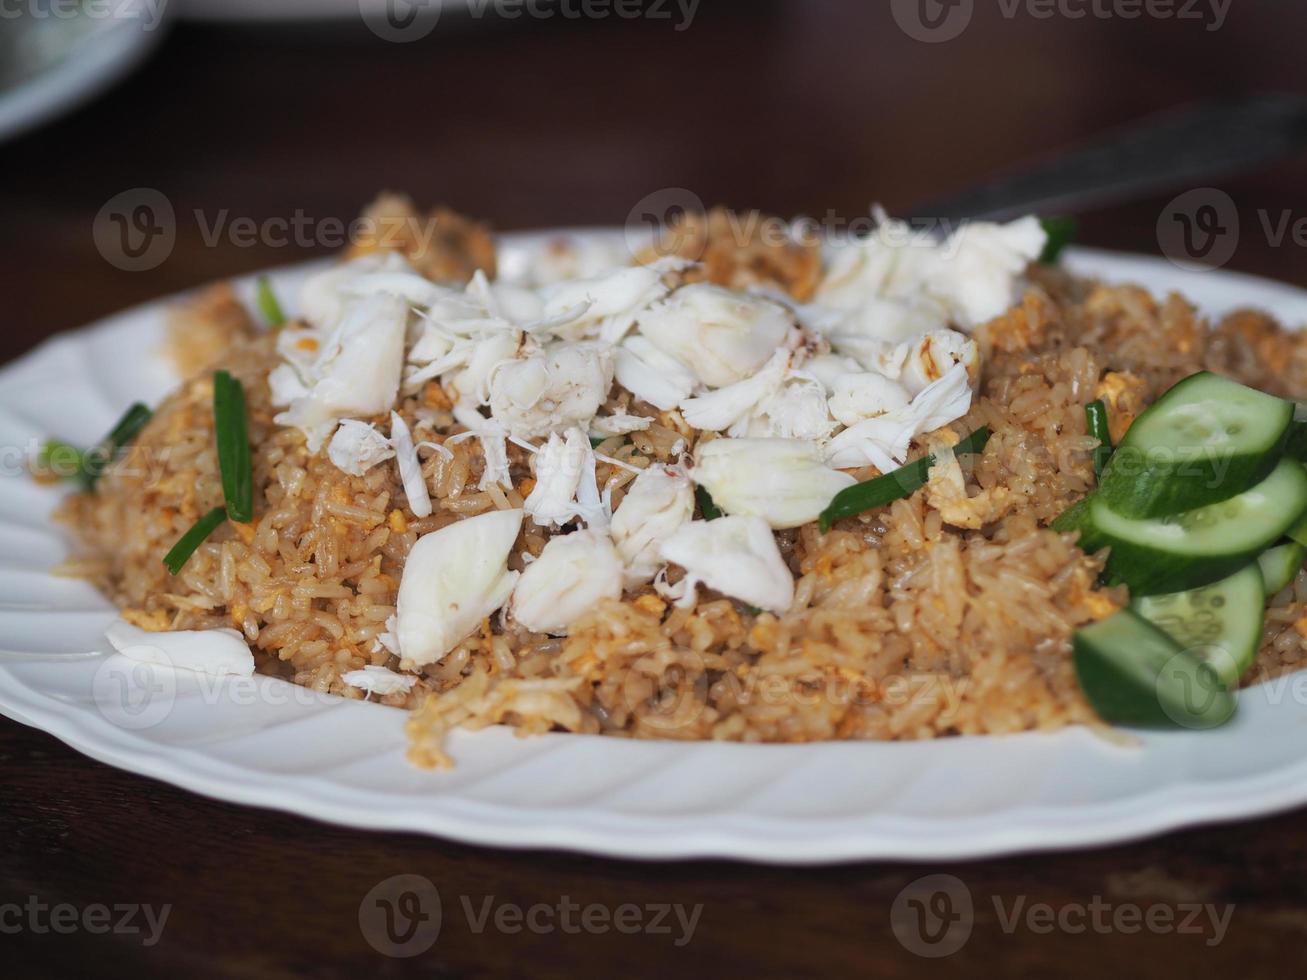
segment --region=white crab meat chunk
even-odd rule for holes
[[[671,410],[691,395],[697,384],[697,378],[680,361],[658,349],[647,339],[637,334],[629,337],[615,350],[615,375],[619,384],[638,398],[663,411]]]
[[[218,629],[191,631],[149,632],[119,619],[105,630],[105,637],[117,652],[134,661],[217,676],[230,675],[249,677],[254,673],[254,658],[242,634],[234,629]]]
[[[509,609],[512,618],[530,630],[557,635],[565,635],[572,623],[604,600],[621,598],[623,586],[623,566],[612,540],[605,530],[585,529],[552,538],[535,561],[527,566],[516,586]]]
[[[520,574],[507,568],[507,561],[520,531],[524,512],[520,510],[501,510],[467,518],[419,538],[407,557],[399,589],[393,632],[405,670],[439,661],[509,599]]]
[[[593,434],[603,438],[627,434],[648,429],[653,422],[653,418],[633,415],[625,413],[620,413],[607,416],[597,416],[592,420],[590,429]]]
[[[429,517],[434,510],[411,433],[407,425],[397,413],[391,412],[391,444],[394,450],[402,485],[410,509],[417,518]]]
[[[975,341],[955,331],[949,330],[937,330],[927,333],[912,345],[905,356],[898,380],[910,394],[915,395],[932,383],[939,380],[955,366],[960,364],[965,366],[969,376],[976,378],[979,373],[979,351]]]
[[[500,365],[512,362],[522,351],[522,339],[520,333],[510,331],[492,334],[481,339],[458,343],[447,356],[436,360],[410,375],[406,380],[406,390],[416,390],[416,386],[436,376],[447,382],[446,389],[451,399],[478,405],[488,403],[490,396],[489,381],[492,374]]]
[[[794,326],[794,316],[784,305],[762,297],[738,293],[712,284],[698,283],[683,287],[646,311],[639,319],[639,333],[664,353],[674,358],[696,375],[702,383],[715,388],[733,384],[751,376],[773,356]]]
[[[794,528],[815,520],[839,492],[857,481],[851,476],[833,469],[824,462],[820,447],[814,442],[788,439],[731,439],[727,438],[701,444],[696,453],[691,479],[710,493],[715,504],[726,513],[760,518],[774,529]]]
[[[482,449],[484,460],[484,467],[478,489],[485,490],[494,484],[508,489],[512,487],[510,464],[507,451],[507,432],[496,420],[486,418],[471,404],[464,402],[455,405],[452,412],[456,422],[468,429],[467,435],[477,439]],[[461,434],[453,437],[450,442],[461,440],[465,436]]]
[[[693,484],[682,470],[655,463],[647,468],[630,484],[622,501],[613,514],[611,532],[618,553],[625,567],[625,583],[628,588],[634,588],[652,581],[662,564],[659,550],[662,543],[693,518],[695,502]]]
[[[389,413],[398,393],[409,309],[407,303],[395,293],[376,293],[363,298],[350,305],[313,362],[296,371],[303,390],[275,420],[278,424],[303,429],[311,451],[316,452],[342,419]]]
[[[911,399],[908,390],[896,381],[874,372],[858,372],[841,375],[834,380],[832,393],[829,402],[830,411],[844,426],[852,426],[866,419],[880,416],[892,411],[906,408]]]
[[[552,434],[534,457],[536,484],[524,503],[525,511],[538,526],[564,525],[579,516],[594,524],[606,524],[606,515],[596,514],[594,508],[602,506],[595,480],[595,455],[587,434],[581,428],[573,427],[560,437],[557,433]]]
[[[818,379],[805,371],[791,371],[783,386],[760,402],[743,426],[741,434],[749,437],[793,439],[824,442],[836,427],[829,408],[826,390]]]
[[[857,360],[850,356],[830,352],[818,354],[806,359],[802,365],[805,373],[819,381],[823,386],[828,394],[833,393],[836,380],[843,375],[860,372],[864,369]]]
[[[450,291],[439,286],[422,276],[397,252],[384,252],[367,255],[348,261],[309,278],[302,287],[299,300],[300,315],[312,325],[325,329],[332,328],[350,306],[359,299],[377,293],[396,294],[414,306],[428,306]]]
[[[543,289],[545,316],[565,318],[565,322],[553,327],[555,334],[576,340],[585,337],[598,337],[610,345],[619,342],[631,328],[644,310],[668,292],[661,280],[662,272],[658,266],[630,266],[617,269],[590,279],[577,279],[555,284]]]
[[[347,685],[382,697],[411,691],[417,680],[416,676],[398,673],[382,666],[369,665],[360,669],[347,672],[341,675],[342,681]]]
[[[328,445],[328,457],[341,471],[354,476],[362,476],[375,466],[394,457],[395,451],[391,441],[371,424],[356,420],[348,419],[342,422]]]
[[[765,365],[749,377],[686,400],[679,405],[682,416],[694,428],[706,431],[719,432],[730,430],[735,434],[736,427],[741,426],[763,401],[779,391],[784,383],[793,354],[789,349],[781,349],[774,352]]]
[[[958,364],[915,396],[908,405],[856,423],[835,436],[826,447],[826,462],[836,469],[849,469],[872,464],[885,474],[905,462],[912,441],[917,437],[945,426],[966,414],[972,402],[972,392],[966,365]]]
[[[489,402],[493,416],[515,437],[525,439],[537,438],[577,425],[587,426],[605,400],[612,384],[614,369],[611,347],[593,342],[557,343],[526,357],[502,362],[491,371],[489,377]]]
[[[661,545],[660,552],[663,560],[685,568],[686,578],[679,585],[682,591],[681,602],[691,604],[697,587],[701,584],[753,606],[779,614],[786,612],[794,602],[794,580],[780,552],[773,534],[765,521],[757,517],[727,516],[711,521],[694,521],[684,525]]]
[[[1026,268],[1040,256],[1047,242],[1047,234],[1038,219],[1031,216],[1003,225],[983,222],[967,223],[942,247],[938,267],[934,273],[935,294],[949,307],[952,322],[968,331],[1002,314],[1018,300],[1017,289],[1019,278]]]
[[[838,247],[816,294],[816,303],[850,313],[840,332],[899,342],[916,333],[953,324],[968,331],[1002,313],[1016,301],[1020,277],[1029,264],[1040,255],[1047,237],[1037,218],[1025,218],[1006,225],[978,222],[966,224],[944,241],[938,241],[901,222],[884,220],[873,235]],[[842,350],[849,346],[849,338],[831,339]]]

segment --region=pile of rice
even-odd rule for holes
[[[1177,295],[1158,302],[1142,289],[1076,281],[1055,270],[1037,270],[1021,305],[974,333],[983,353],[980,392],[968,416],[925,441],[948,443],[985,424],[994,431],[983,456],[962,458],[967,500],[951,500],[938,480],[907,499],[842,523],[824,536],[812,525],[776,535],[798,584],[794,608],[780,618],[706,591],[691,608],[674,608],[647,587],[596,608],[560,639],[488,619],[440,663],[428,666],[411,692],[381,699],[411,710],[412,760],[426,766],[449,764],[441,746],[449,730],[506,723],[527,734],[553,730],[647,738],[796,742],[829,739],[900,739],[1052,729],[1097,720],[1078,689],[1070,655],[1070,633],[1121,608],[1127,594],[1097,586],[1101,562],[1045,525],[1094,486],[1084,404],[1103,396],[1117,438],[1142,409],[1179,378],[1206,368],[1285,397],[1307,398],[1307,338],[1286,332],[1261,313],[1238,312],[1211,328]],[[393,464],[354,478],[306,448],[301,431],[275,425],[266,378],[279,358],[228,288],[216,287],[176,314],[178,358],[198,375],[163,403],[128,455],[102,478],[98,494],[71,496],[60,512],[85,548],[68,570],[92,579],[134,624],[153,630],[235,627],[250,641],[259,670],[323,692],[362,698],[340,675],[367,665],[399,666],[375,641],[392,614],[407,553],[421,535],[487,510],[521,507],[533,479],[527,454],[511,450],[514,490],[477,490],[483,460],[474,440],[452,443],[453,460],[423,449],[423,471],[437,509],[425,520],[412,517]],[[224,366],[246,385],[254,456],[256,519],[252,525],[225,524],[173,578],[160,559],[197,518],[223,501],[214,443],[211,368]],[[1307,575],[1273,599],[1261,652],[1247,683],[1303,666],[1307,625]],[[675,413],[613,401],[608,408],[658,418],[650,430],[608,440],[599,452],[638,467],[673,461],[674,444],[697,436]],[[705,264],[711,279],[730,285],[746,273],[795,292],[808,288],[810,256],[722,255]],[[488,252],[482,230],[464,224],[465,233],[439,242],[432,263],[462,269]],[[418,407],[443,412],[436,429],[445,438],[458,432],[442,389],[434,383],[398,408],[411,425]],[[538,556],[548,535],[527,521],[509,567],[522,569],[522,550]],[[617,505],[631,473],[601,463],[599,483],[615,480]]]

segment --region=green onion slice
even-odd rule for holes
[[[256,303],[260,312],[272,328],[278,327],[285,323],[287,318],[278,300],[267,276],[262,276],[257,280],[256,291]]]
[[[37,466],[40,471],[63,480],[77,480],[84,490],[91,490],[86,471],[86,451],[57,439],[49,439],[42,445],[37,460]]]
[[[1053,265],[1058,262],[1064,249],[1075,239],[1078,231],[1078,223],[1075,218],[1066,216],[1041,219],[1041,224],[1046,232],[1047,240],[1045,247],[1038,261],[1045,265]]]
[[[251,455],[248,432],[248,424],[243,385],[226,371],[220,370],[214,373],[214,414],[219,464],[228,516],[236,523],[249,523],[253,518],[253,487]]]
[[[701,513],[704,520],[711,521],[723,516],[721,509],[716,505],[707,489],[699,485],[695,492]]]
[[[1114,452],[1112,443],[1107,411],[1105,403],[1100,399],[1088,404],[1085,409],[1088,433],[1099,441],[1100,445],[1094,450],[1093,461],[1096,478],[1101,478],[1103,471]]]
[[[56,439],[47,440],[38,457],[38,465],[62,478],[76,480],[85,492],[92,492],[107,466],[115,460],[121,450],[132,442],[152,417],[152,411],[144,403],[136,402],[128,409],[106,436],[89,449],[84,450]]]
[[[837,494],[828,507],[819,517],[820,528],[824,534],[836,522],[908,497],[926,484],[935,459],[934,455],[927,455],[892,472],[848,488]],[[982,453],[992,433],[987,427],[982,427],[961,440],[953,449],[955,456]]]
[[[198,520],[178,541],[162,560],[172,575],[177,575],[185,565],[196,550],[227,518],[226,508],[219,507],[213,509]]]

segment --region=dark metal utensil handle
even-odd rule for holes
[[[910,215],[920,219],[1008,218],[1023,214],[1063,214],[1118,203],[1248,170],[1307,147],[1307,99],[1291,95],[1264,95],[1246,98],[1204,102],[1146,117],[1082,146],[988,182],[973,189],[914,208]]]

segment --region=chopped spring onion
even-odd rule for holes
[[[219,465],[228,516],[236,523],[249,523],[253,518],[253,489],[252,466],[244,392],[241,383],[223,369],[214,373],[214,413]]]
[[[84,489],[89,490],[85,466],[86,451],[57,439],[49,439],[42,445],[37,460],[37,466],[40,473],[49,475],[58,479],[74,479],[81,483]]]
[[[1056,264],[1067,245],[1075,239],[1078,229],[1078,221],[1068,215],[1040,220],[1048,239],[1039,260],[1040,264],[1049,265]]]
[[[259,310],[271,327],[278,327],[285,323],[287,318],[274,292],[269,279],[265,276],[260,276],[257,282],[256,291],[256,302]]]
[[[1085,409],[1088,433],[1099,441],[1099,446],[1094,451],[1093,461],[1096,480],[1100,478],[1113,453],[1113,448],[1106,406],[1101,399],[1088,404]]]
[[[701,486],[696,488],[696,496],[702,516],[704,520],[711,521],[721,517],[723,513],[713,500],[708,490]]]
[[[851,486],[837,494],[825,511],[820,516],[820,528],[824,534],[836,522],[907,497],[925,485],[935,460],[934,455],[927,455],[892,472],[868,481]],[[977,454],[983,452],[991,434],[987,427],[982,427],[960,441],[953,449],[955,455]]]
[[[49,440],[42,448],[38,461],[40,466],[62,478],[77,480],[84,491],[92,492],[105,468],[116,459],[118,453],[135,439],[152,417],[152,410],[143,403],[138,402],[131,405],[107,435],[89,450],[83,450],[58,440]]]
[[[226,508],[219,507],[213,509],[198,520],[178,541],[162,560],[172,575],[178,574],[196,550],[227,518]]]

